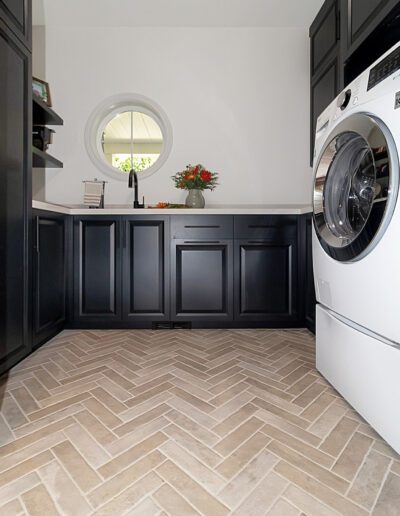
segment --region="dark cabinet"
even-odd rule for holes
[[[336,97],[342,88],[342,82],[340,60],[340,17],[339,0],[327,0],[324,4],[310,28],[311,70],[310,105],[310,163],[312,166],[314,147],[315,133],[317,118],[323,111]]]
[[[38,346],[59,332],[64,327],[66,316],[66,217],[55,213],[33,211],[33,219],[35,228],[34,241],[33,270],[33,290],[34,294],[33,305],[33,347]]]
[[[123,268],[122,272],[123,306],[123,318],[127,321],[149,323],[169,319],[169,217],[136,216],[122,218],[123,230]]]
[[[13,32],[24,44],[29,49],[31,49],[31,38],[32,34],[31,25],[31,0],[0,0],[0,18],[4,19],[6,23]]]
[[[171,298],[172,320],[209,321],[229,321],[233,319],[233,240],[187,240],[175,239],[172,244],[172,285]]]
[[[31,190],[30,171],[31,77],[31,55],[4,23],[3,17],[4,12],[0,9],[0,132],[1,136],[0,141],[0,372],[4,371],[16,363],[29,352],[31,347],[29,327],[29,292],[30,286],[29,263],[30,241],[30,194]]]
[[[244,216],[235,218],[235,253],[234,257],[235,267],[235,319],[239,321],[268,322],[273,324],[286,323],[294,323],[299,321],[298,304],[298,217],[292,216]]]
[[[74,297],[75,319],[80,322],[85,321],[89,324],[102,323],[106,321],[121,320],[122,314],[120,288],[122,259],[121,258],[120,229],[120,217],[89,216],[87,217],[76,217],[74,221],[74,272],[75,278]]]

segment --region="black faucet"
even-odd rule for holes
[[[128,187],[132,189],[134,185],[134,200],[133,207],[136,208],[144,208],[144,195],[143,198],[143,203],[139,203],[138,198],[138,179],[137,174],[134,169],[130,169],[129,176]]]

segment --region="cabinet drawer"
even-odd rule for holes
[[[234,239],[259,240],[279,240],[283,238],[293,238],[296,236],[297,226],[297,216],[293,215],[258,215],[254,216],[235,216],[234,221]]]
[[[233,216],[207,215],[194,215],[190,216],[178,215],[171,217],[171,233],[173,239],[196,239],[200,240],[229,239],[233,237]]]

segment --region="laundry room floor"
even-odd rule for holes
[[[262,515],[391,515],[400,514],[400,459],[326,382],[315,369],[315,338],[305,330],[196,330],[163,331],[137,330],[133,331],[65,331],[11,370],[1,383],[0,450],[0,515],[123,515]]]

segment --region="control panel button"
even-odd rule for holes
[[[351,97],[351,90],[349,89],[340,94],[337,101],[337,106],[342,110],[344,110],[348,105],[350,101]]]

